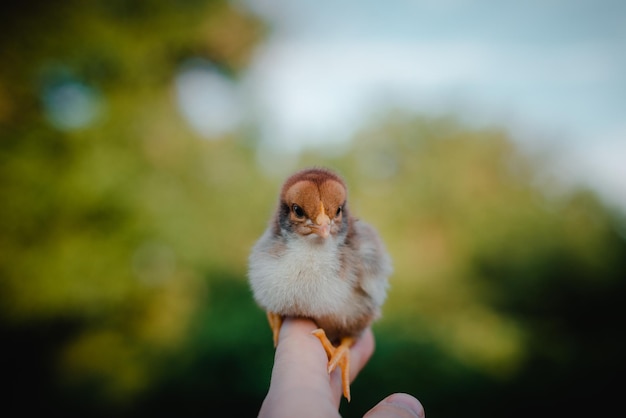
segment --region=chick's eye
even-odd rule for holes
[[[342,206],[340,206],[337,208],[336,215],[334,216],[338,217],[342,212]]]
[[[296,217],[300,218],[304,217],[304,213],[303,209],[296,204],[295,203],[292,207],[292,209]]]

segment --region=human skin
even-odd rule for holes
[[[269,389],[258,416],[262,418],[277,418],[298,416],[305,418],[321,418],[340,417],[338,410],[342,396],[341,370],[336,369],[329,376],[327,369],[328,357],[319,341],[312,333],[317,327],[314,322],[304,319],[286,318],[282,325],[275,356]],[[410,395],[402,393],[394,393],[385,398],[364,415],[368,418],[407,418],[424,417],[424,409],[418,400]],[[354,380],[373,354],[375,345],[374,337],[371,329],[367,328],[350,350],[350,383]]]

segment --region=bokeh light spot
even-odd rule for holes
[[[179,108],[184,118],[197,133],[208,139],[216,139],[235,130],[242,120],[241,106],[236,85],[221,73],[207,61],[199,59],[193,59],[183,65],[175,80],[176,94]]]
[[[101,113],[103,108],[101,95],[93,88],[77,80],[71,79],[54,83],[44,89],[42,98],[46,115],[49,121],[58,129],[68,131],[87,127],[95,121]]]

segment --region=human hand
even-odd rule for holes
[[[311,320],[286,318],[282,325],[274,362],[269,390],[259,413],[259,418],[301,417],[314,418],[340,417],[338,410],[342,395],[340,370],[336,369],[329,375],[326,369],[328,358],[318,339],[310,333],[318,327]],[[402,393],[394,393],[384,399],[366,413],[365,418],[424,418],[424,410],[419,401],[410,395]],[[374,335],[369,327],[350,350],[350,381],[352,382],[370,358],[374,350]]]

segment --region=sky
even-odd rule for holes
[[[260,16],[272,26],[269,36],[258,48],[249,68],[237,87],[215,77],[210,82],[205,74],[204,85],[222,91],[220,117],[202,122],[205,133],[230,130],[251,114],[255,117],[266,152],[294,154],[310,146],[341,152],[354,134],[383,110],[394,107],[424,115],[454,114],[467,124],[505,126],[522,146],[559,150],[553,166],[556,174],[573,184],[583,183],[596,189],[605,199],[626,209],[626,2],[611,0],[529,0],[525,1],[465,0],[316,0],[238,0],[233,3]],[[192,69],[178,79],[192,93],[198,90]]]

